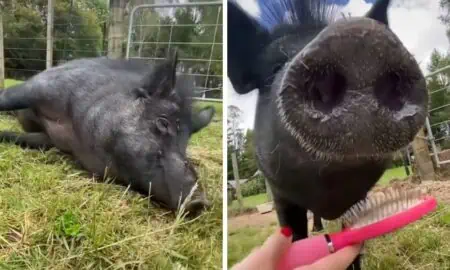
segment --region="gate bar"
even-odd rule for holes
[[[440,166],[440,162],[439,158],[437,154],[437,149],[434,141],[434,137],[432,132],[430,123],[428,117],[426,117],[425,125],[428,133],[428,139],[430,142],[432,147],[433,153],[433,154],[437,168],[441,167]]]

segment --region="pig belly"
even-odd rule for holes
[[[66,121],[58,120],[52,120],[46,119],[42,122],[44,122],[44,126],[47,134],[50,138],[53,144],[59,149],[64,152],[71,153],[74,145],[76,145],[76,138],[75,138],[71,123]]]
[[[97,151],[90,149],[85,149],[87,148],[80,146],[82,147],[74,148],[73,150],[73,154],[79,162],[86,170],[95,175],[99,177],[103,177],[105,173],[110,173],[110,170],[108,164],[107,164],[100,158],[97,155],[93,154]]]

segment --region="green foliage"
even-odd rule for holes
[[[437,75],[427,79],[427,87],[430,94],[430,110],[443,106],[450,103],[450,95],[449,90],[448,91],[450,71],[448,70]],[[446,121],[450,120],[450,107],[443,107],[443,108],[430,112],[430,122],[432,126],[433,135],[438,141],[437,142],[442,144],[446,143],[445,140],[439,140],[439,139],[444,137],[446,133],[449,129],[449,125]],[[432,72],[446,66],[450,65],[450,55],[447,53],[441,53],[436,50],[434,50],[431,56],[431,61],[428,67],[428,71]]]
[[[256,161],[256,155],[254,143],[254,134],[253,130],[248,129],[246,133],[245,140],[243,147],[243,152],[239,160],[240,168],[240,172],[241,178],[246,179],[252,177],[254,174],[258,169],[258,167]]]
[[[247,179],[252,177],[258,169],[258,166],[256,160],[256,155],[254,143],[254,131],[249,129],[248,129],[244,136],[240,130],[237,131],[236,137],[242,136],[242,143],[238,143],[238,145],[242,145],[240,150],[238,151],[238,155],[239,175],[241,179]],[[227,155],[228,163],[228,179],[234,179],[232,167],[232,163],[231,154],[233,149],[232,144],[231,138],[228,143],[228,151]],[[229,137],[232,135],[230,133]]]
[[[195,7],[177,8],[173,15],[167,15],[167,9],[163,10],[154,10],[142,9],[137,12],[134,20],[131,34],[132,40],[130,51],[130,56],[135,57],[158,58],[164,58],[167,54],[168,49],[176,47],[179,51],[181,59],[190,59],[182,61],[182,69],[196,75],[195,81],[199,88],[222,88],[222,29],[221,25],[214,25],[218,22],[221,24],[222,20],[222,13],[218,13],[218,6],[206,6],[204,7]],[[214,98],[222,97],[221,91],[207,91],[205,97]],[[210,57],[213,61],[209,62]]]
[[[266,192],[265,182],[263,177],[258,177],[256,178],[251,180],[241,185],[241,193],[243,197],[246,197],[260,194]]]
[[[59,236],[74,237],[80,236],[81,230],[81,224],[78,219],[73,212],[69,211],[66,211],[59,219],[58,217],[56,228],[56,232]]]
[[[4,32],[6,77],[20,79],[25,79],[38,72],[45,69],[46,49],[46,31],[47,1],[36,1],[18,0],[15,4],[7,7],[9,12],[4,12]],[[53,51],[55,64],[61,61],[84,57],[100,56],[102,52],[102,46],[105,35],[102,31],[100,21],[105,19],[106,5],[100,1],[94,2],[86,0],[75,1],[67,0],[57,0],[54,6],[54,44]]]

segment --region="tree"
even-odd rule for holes
[[[444,149],[447,141],[446,137],[450,135],[450,128],[449,124],[450,116],[450,106],[446,107],[444,106],[450,103],[450,94],[449,90],[450,76],[450,69],[427,79],[427,86],[430,98],[430,121],[432,128],[433,135]],[[450,55],[447,53],[444,54],[434,50],[431,56],[431,61],[428,67],[428,71],[432,72],[444,67],[450,65]]]
[[[244,141],[244,137],[242,128],[240,126],[242,122],[242,111],[236,106],[232,105],[228,106],[227,129],[227,142],[228,150],[227,154],[228,166],[228,179],[234,179],[233,172],[231,154],[236,153],[239,161],[240,153],[242,150]]]
[[[218,13],[218,6],[189,7],[179,8],[172,11],[165,9],[160,10],[156,9],[140,9],[136,15],[134,21],[136,27],[132,27],[132,39],[133,43],[131,48],[130,55],[148,58],[162,58],[166,57],[168,49],[176,47],[179,50],[180,58],[191,59],[186,61],[180,61],[180,71],[192,74],[198,93],[204,93],[204,96],[210,98],[221,98],[222,92],[211,89],[222,89],[222,29],[221,25],[222,19],[222,12]],[[150,4],[154,1],[146,0],[133,1],[133,5],[141,4],[143,3]],[[131,10],[131,1],[127,9]],[[218,26],[214,25],[218,22]]]
[[[244,140],[243,130],[240,126],[242,123],[242,112],[239,108],[239,107],[233,105],[229,105],[228,108],[227,127],[228,125],[227,134],[228,144],[232,146],[232,151],[236,151],[239,155],[242,150],[243,150],[243,146]]]
[[[253,130],[248,129],[246,133],[245,138],[243,145],[243,150],[239,160],[240,168],[240,175],[245,179],[252,177],[254,174],[258,169],[258,167],[256,161],[256,155],[254,143],[254,134]]]
[[[5,45],[5,64],[8,77],[12,77],[18,79],[25,79],[45,69],[46,41],[47,0],[16,0],[6,4],[9,12],[4,13],[4,24],[7,25],[4,35]],[[68,60],[76,58],[98,56],[102,54],[102,43],[103,37],[102,30],[98,15],[105,11],[97,11],[97,7],[101,7],[101,0],[88,4],[91,0],[60,0],[55,2],[54,13],[54,65],[62,60]]]

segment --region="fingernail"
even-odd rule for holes
[[[287,227],[283,227],[281,228],[281,232],[285,237],[289,237],[292,236],[292,230],[291,228],[286,226]]]

